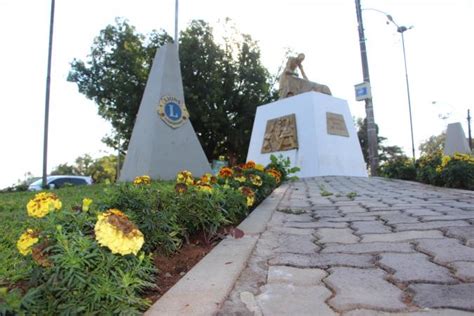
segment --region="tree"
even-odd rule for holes
[[[51,175],[72,175],[91,176],[95,183],[111,183],[116,181],[117,175],[117,155],[109,155],[94,159],[90,155],[86,154],[85,155],[78,157],[73,165],[69,165],[66,163],[58,165],[51,173]],[[119,160],[123,161],[123,157]]]
[[[434,135],[430,137],[419,145],[419,148],[421,155],[431,155],[444,150],[444,146],[446,138],[446,132],[442,132],[440,135],[434,136]]]
[[[378,135],[379,128],[376,124],[377,145],[378,149],[378,155],[379,161],[382,165],[385,162],[394,160],[400,158],[405,158],[406,156],[403,151],[401,147],[395,145],[391,146],[385,146],[381,144],[387,140],[387,138]],[[369,162],[368,158],[369,156],[368,149],[368,145],[367,124],[366,119],[357,118],[356,125],[357,123],[358,130],[357,132],[363,155],[366,162],[369,167]]]
[[[51,175],[77,175],[75,167],[66,163],[56,166],[51,172]]]
[[[270,76],[267,70],[261,65],[259,48],[250,36],[233,32],[231,36],[225,37],[221,46],[214,39],[212,28],[205,21],[192,21],[188,28],[181,32],[179,52],[185,99],[192,123],[207,156],[211,158],[224,154],[236,159],[242,160],[246,154],[257,105],[270,102],[275,95],[270,86]],[[154,31],[147,36],[140,34],[126,21],[117,18],[115,26],[108,25],[95,40],[87,63],[77,60],[73,61],[68,80],[78,83],[79,91],[98,104],[100,115],[111,122],[114,129],[114,135],[106,137],[104,141],[113,148],[119,147],[123,153],[127,148],[152,60],[156,49],[171,39],[164,31],[158,32]]]
[[[146,40],[144,35],[137,33],[134,27],[125,20],[116,18],[116,25],[110,25],[100,32],[99,36],[95,39],[87,62],[75,59],[71,64],[71,70],[68,76],[68,81],[74,82],[78,85],[79,91],[98,105],[98,114],[111,123],[114,131],[112,135],[108,135],[102,139],[110,147],[124,151],[128,148],[128,144],[145,86],[152,60],[157,47],[171,39],[164,31],[159,32],[153,31]]]

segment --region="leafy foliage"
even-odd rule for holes
[[[439,135],[430,137],[419,145],[419,149],[421,153],[421,155],[430,155],[435,154],[438,152],[442,152],[444,149],[444,145],[446,138],[446,132],[444,132]]]
[[[54,168],[50,175],[72,175],[91,176],[95,184],[96,183],[112,183],[116,181],[117,175],[117,155],[111,155],[105,156],[95,159],[86,153],[85,155],[78,157],[73,165],[66,164],[61,164]]]
[[[209,159],[225,153],[232,161],[243,160],[247,150],[256,107],[261,104],[270,102],[276,95],[270,86],[270,76],[260,61],[260,51],[255,41],[248,35],[243,35],[234,30],[232,34],[223,38],[223,44],[219,45],[214,38],[212,28],[205,22],[200,20],[191,22],[188,28],[181,33],[179,51],[185,99],[193,126]],[[147,35],[139,34],[127,21],[116,19],[116,25],[108,25],[95,40],[87,62],[76,60],[72,62],[71,69],[68,80],[78,83],[79,91],[98,104],[99,114],[112,123],[115,135],[106,137],[104,141],[113,148],[120,148],[123,153],[127,149],[151,64],[156,49],[172,39],[163,31],[159,32],[154,31]],[[231,28],[230,23],[226,23],[227,29]]]
[[[424,183],[433,185],[442,186],[442,181],[440,177],[440,174],[436,171],[437,167],[441,164],[442,153],[441,151],[437,151],[430,154],[422,155],[416,162],[417,175],[416,177],[417,181]]]
[[[445,155],[442,159],[441,165],[437,167],[437,172],[439,172],[442,183],[447,187],[474,190],[474,158],[472,155],[455,153],[454,155],[449,157]]]
[[[289,157],[284,158],[281,154],[278,157],[272,154],[270,157],[271,161],[271,162],[268,166],[268,168],[273,168],[279,171],[282,175],[282,179],[283,181],[288,180],[295,180],[298,178],[295,176],[289,177],[290,174],[300,171],[300,168],[295,166],[291,168],[291,163]]]
[[[416,171],[415,166],[412,160],[405,156],[401,156],[403,157],[398,157],[387,162],[380,167],[380,175],[386,177],[390,178],[394,178],[406,180],[415,180],[416,176]]]
[[[23,225],[33,229],[39,241],[32,246],[32,254],[21,259],[28,264],[30,268],[22,277],[28,279],[28,287],[19,304],[17,300],[12,300],[16,294],[15,290],[8,292],[4,300],[7,305],[0,308],[11,312],[41,315],[52,314],[85,314],[112,313],[139,314],[150,303],[141,296],[147,288],[155,287],[153,283],[155,271],[151,257],[146,255],[142,252],[139,256],[128,255],[120,256],[112,254],[109,249],[99,246],[94,237],[93,231],[96,218],[96,212],[85,212],[76,207],[71,207],[71,202],[66,201],[67,209],[50,213],[42,218],[28,218]],[[15,280],[10,277],[10,282]]]
[[[474,190],[474,156],[467,154],[462,154],[456,153],[452,156],[443,156],[441,151],[436,151],[431,154],[421,156],[414,165],[409,158],[404,158],[393,160],[385,164],[381,167],[382,175],[388,177],[409,180],[415,180],[425,183],[440,186],[463,189]]]
[[[156,269],[153,265],[153,257],[140,250],[145,240],[145,251],[162,251],[169,254],[177,251],[184,240],[189,241],[191,236],[202,233],[208,242],[220,237],[223,225],[235,225],[281,182],[282,174],[276,169],[291,170],[289,161],[280,162],[276,157],[273,166],[264,167],[251,162],[219,172],[220,180],[209,174],[203,175],[199,180],[192,178],[191,172],[183,171],[177,175],[177,184],[166,182],[151,182],[147,176],[138,177],[141,181],[116,185],[75,187],[56,190],[57,195],[41,193],[35,196],[36,206],[28,202],[28,211],[34,206],[42,211],[42,217],[28,218],[17,211],[33,197],[33,193],[4,194],[0,199],[0,218],[8,220],[8,215],[19,215],[17,219],[4,224],[0,221],[0,227],[5,234],[0,241],[2,248],[0,263],[0,311],[4,314],[31,314],[35,315],[60,314],[122,314],[131,315],[140,314],[150,303],[143,297],[146,290],[154,287]],[[239,229],[226,227],[225,231],[235,238],[241,238],[244,233]],[[39,198],[48,195],[54,202],[54,206],[45,198]],[[15,282],[24,281],[22,287],[17,288]],[[13,202],[7,198],[13,196],[19,198]],[[16,243],[20,229],[24,231]],[[137,228],[127,217],[135,221]],[[177,190],[185,186],[186,190]]]
[[[158,32],[154,31],[147,37],[141,34],[137,33],[136,29],[125,20],[117,18],[114,25],[109,25],[100,32],[99,36],[95,39],[87,62],[75,59],[72,62],[68,80],[77,83],[79,91],[98,105],[98,113],[105,119],[110,121],[114,130],[114,134],[106,136],[103,140],[106,144],[114,148],[127,149],[128,144],[145,86],[148,74],[156,48],[171,40],[165,31]]]
[[[378,126],[376,125],[377,142],[379,163],[382,165],[384,162],[388,162],[393,160],[397,158],[404,158],[403,150],[398,146],[384,146],[382,143],[388,139],[378,135]],[[366,119],[358,118],[356,122],[358,128],[357,132],[363,155],[368,167],[370,163],[369,160],[368,140],[367,127],[367,123]]]

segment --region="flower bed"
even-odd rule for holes
[[[414,165],[409,158],[400,158],[387,163],[381,167],[381,175],[391,178],[397,178],[407,180],[415,180],[420,182],[438,186],[461,189],[474,190],[474,159],[473,155],[456,153],[451,156],[443,155],[440,151],[434,154],[421,156]]]
[[[5,253],[14,257],[17,263],[26,267],[18,278],[10,271],[10,275],[0,276],[0,315],[9,313],[44,314],[63,313],[67,314],[110,313],[139,314],[152,303],[145,298],[147,292],[156,287],[155,281],[158,272],[153,263],[153,253],[170,255],[176,252],[198,234],[207,244],[214,240],[223,226],[234,225],[244,218],[252,208],[265,198],[288,175],[285,166],[274,159],[274,163],[266,168],[251,162],[232,168],[223,167],[216,176],[207,174],[195,179],[188,170],[178,173],[175,183],[154,182],[147,176],[137,177],[134,182],[105,187],[103,196],[94,199],[84,195],[81,203],[64,207],[60,198],[52,192],[42,192],[34,196],[27,204],[28,218],[25,222],[26,229],[17,232],[17,254]],[[6,253],[14,247],[9,243]]]

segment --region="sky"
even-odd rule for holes
[[[474,65],[474,0],[361,0],[374,108],[375,121],[379,127],[379,135],[388,138],[386,144],[401,146],[407,155],[411,155],[411,142],[406,81],[401,37],[393,24],[388,24],[385,15],[377,10],[389,13],[398,24],[413,28],[405,32],[405,44],[413,123],[415,147],[432,135],[439,135],[449,123],[461,122],[467,137],[467,109],[474,110],[472,98]],[[219,30],[219,21],[230,17],[242,33],[250,34],[260,45],[262,62],[272,74],[276,74],[284,62],[285,50],[305,53],[304,69],[310,80],[328,85],[335,97],[347,99],[353,117],[365,117],[364,102],[355,101],[354,86],[363,80],[354,0],[179,0],[179,28],[183,31],[192,19],[203,19]],[[86,60],[94,39],[104,27],[114,23],[115,17],[124,17],[142,33],[163,29],[174,36],[175,0],[56,0],[51,88],[48,158],[48,172],[61,163],[72,163],[77,157],[87,153],[94,157],[99,157],[113,152],[101,142],[102,137],[111,133],[111,125],[97,114],[97,105],[78,92],[77,85],[66,80],[73,58]],[[0,34],[2,42],[0,51],[0,140],[2,151],[0,158],[0,188],[14,184],[28,172],[38,177],[42,175],[45,93],[51,0],[0,0]]]

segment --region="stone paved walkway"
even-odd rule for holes
[[[457,190],[442,189],[415,183],[374,178],[322,177],[302,180],[292,183],[269,222],[267,229],[261,236],[246,267],[218,315],[345,315],[349,316],[384,315],[474,315],[474,193]]]

